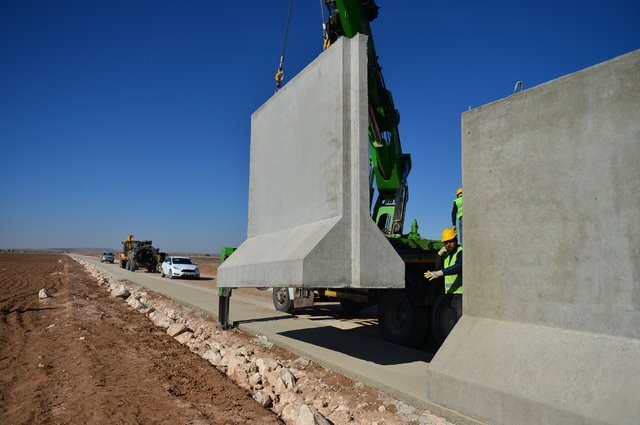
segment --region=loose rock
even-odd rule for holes
[[[298,416],[296,423],[296,425],[331,425],[331,423],[315,409],[305,404],[304,404],[299,407]]]
[[[217,366],[220,362],[222,358],[222,357],[218,351],[212,350],[206,350],[202,357],[210,362],[212,365]]]
[[[272,406],[272,400],[271,396],[263,391],[256,391],[258,392],[254,393],[252,397],[262,406],[267,408]]]
[[[167,329],[167,334],[173,337],[175,337],[187,331],[189,329],[184,325],[175,323],[170,325]]]
[[[185,344],[191,340],[193,334],[191,332],[187,331],[187,332],[182,333],[175,337],[174,338],[179,342],[182,344]]]
[[[121,284],[116,289],[112,291],[112,296],[124,299],[126,299],[130,296],[130,292],[125,286]]]

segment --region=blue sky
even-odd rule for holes
[[[266,2],[208,1],[67,1],[3,0],[0,4],[0,215],[0,248],[98,247],[117,248],[128,233],[153,242],[167,252],[218,252],[221,246],[238,246],[246,237],[250,128],[250,115],[274,93],[273,77],[278,65],[289,2],[284,0]],[[401,115],[400,132],[404,151],[412,154],[413,168],[409,177],[410,197],[406,223],[418,218],[423,236],[435,237],[449,224],[452,201],[461,182],[460,133],[461,112],[509,96],[520,79],[527,89],[640,48],[640,4],[637,0],[579,1],[403,1],[377,0],[381,11],[371,27],[386,81]],[[285,66],[285,83],[321,53],[321,1],[294,1]]]

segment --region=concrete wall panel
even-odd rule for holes
[[[349,287],[372,288],[404,287],[404,263],[369,217],[367,80],[366,36],[357,36],[352,39],[342,38],[301,72],[252,115],[248,238],[218,270],[218,282],[222,287]]]
[[[435,402],[493,424],[637,424],[640,413],[640,190],[640,50],[464,113],[463,117],[463,181],[465,192],[464,316],[430,364],[428,395]]]

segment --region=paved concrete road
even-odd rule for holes
[[[379,338],[374,319],[365,317],[347,319],[331,312],[328,308],[308,309],[311,314],[289,315],[275,311],[271,299],[243,294],[237,290],[231,298],[230,320],[241,329],[255,335],[264,335],[271,341],[299,355],[307,357],[328,368],[389,393],[411,405],[427,408],[439,414],[461,421],[456,415],[430,403],[426,398],[426,379],[428,363],[433,355],[423,350],[416,350],[389,343]],[[96,258],[84,257],[82,258],[107,270],[117,278],[132,281],[149,289],[218,316],[218,299],[216,290],[195,285],[183,280],[171,280],[140,270],[134,273],[120,268],[118,264],[102,264]]]

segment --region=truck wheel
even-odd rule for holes
[[[443,293],[437,300],[432,311],[432,330],[434,335],[434,339],[438,347],[442,344],[453,328],[459,319],[459,315],[452,305],[453,295]]]
[[[429,328],[428,324],[429,317],[427,308],[418,306],[409,294],[406,289],[389,289],[384,292],[378,307],[378,314],[379,324],[384,339],[394,343],[411,347],[416,347],[421,345],[425,340],[428,334]]]
[[[131,260],[129,261],[130,265],[130,271],[135,272],[137,270],[137,266],[134,260]]]
[[[273,288],[273,303],[276,310],[290,314],[294,313],[294,302],[290,297],[288,288]]]
[[[120,260],[120,268],[125,269],[127,265],[127,262],[124,260]]]
[[[367,305],[362,303],[347,299],[340,299],[340,304],[342,309],[344,313],[349,314],[354,314],[367,307]]]

